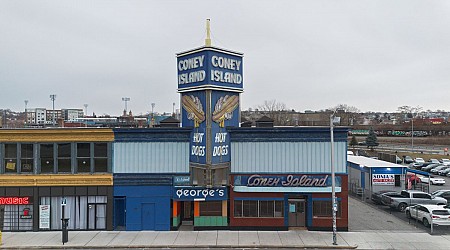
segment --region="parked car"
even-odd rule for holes
[[[445,179],[438,177],[433,176],[427,177],[423,176],[421,177],[420,178],[421,182],[424,183],[429,183],[429,181],[431,185],[444,185],[445,183]]]
[[[425,227],[430,227],[431,223],[438,225],[450,225],[450,209],[446,208],[441,205],[425,205],[419,204],[421,205],[416,205],[405,208],[406,217],[416,219],[423,223]]]
[[[413,169],[422,169],[423,165],[424,164],[418,163],[412,163],[408,165],[408,168]]]
[[[415,158],[414,162],[416,163],[420,163],[421,164],[425,163],[425,160],[422,158]]]
[[[403,161],[405,164],[409,164],[414,162],[413,158],[409,156],[403,156],[404,161],[403,159]]]
[[[440,161],[436,159],[432,158],[433,159],[429,159],[428,162],[431,163],[436,164],[440,164]]]
[[[441,166],[441,164],[431,164],[427,166],[421,168],[422,171],[430,172],[431,170],[432,169],[436,167]]]
[[[431,169],[430,172],[430,173],[437,174],[439,170],[445,169],[448,167],[444,165],[440,165],[442,166],[438,166],[436,167]]]
[[[450,203],[450,190],[438,190],[434,192],[431,194],[437,197],[441,197],[447,199],[449,205]]]
[[[403,212],[408,206],[420,204],[430,204],[445,205],[447,204],[447,200],[441,197],[435,197],[427,193],[415,190],[404,190],[399,193],[393,195],[389,195],[382,194],[382,203],[385,205]]]
[[[371,198],[371,199],[374,203],[378,205],[382,205],[383,204],[381,199],[381,195],[384,194],[388,196],[390,195],[388,194],[397,194],[398,192],[390,190],[382,190],[384,191],[380,191],[372,193]]]
[[[347,155],[354,155],[353,151],[348,150],[347,153]]]
[[[450,165],[450,160],[448,159],[441,159],[441,163],[444,165]]]
[[[446,166],[446,167],[439,170],[438,170],[437,174],[442,176],[446,176],[446,174],[450,172],[450,166]]]

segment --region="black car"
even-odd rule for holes
[[[435,168],[439,166],[441,166],[441,164],[431,164],[427,166],[421,168],[422,171],[430,172],[433,168]]]
[[[414,163],[414,159],[412,157],[408,156],[403,156],[403,162],[406,164]]]

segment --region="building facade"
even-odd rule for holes
[[[112,199],[113,195],[111,167],[112,143],[114,136],[112,130],[100,129],[21,129],[17,130],[0,130],[0,219],[3,231],[20,231],[61,230],[61,218],[69,218],[69,230],[112,230],[112,216],[113,212]],[[66,207],[64,215],[62,215],[62,206]]]

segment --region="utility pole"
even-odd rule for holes
[[[152,110],[151,115],[151,127],[155,126],[154,125],[154,111],[155,103],[151,103]]]
[[[125,105],[125,110],[124,108],[126,114],[127,112],[127,102],[131,100],[130,99],[129,97],[124,97],[123,96],[122,101],[124,101]]]
[[[88,104],[84,104],[85,110],[85,116],[88,116],[87,110],[88,106]]]
[[[337,239],[336,235],[337,229],[337,223],[336,218],[337,206],[335,188],[336,185],[335,180],[335,176],[334,155],[334,117],[335,113],[333,113],[330,117],[330,127],[331,147],[331,168],[332,188],[332,225],[333,235],[332,237],[333,241],[332,245],[337,245]]]

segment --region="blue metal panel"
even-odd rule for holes
[[[113,173],[189,173],[189,142],[140,142],[120,143],[114,142]]]
[[[171,196],[171,186],[114,186],[114,196],[119,196],[126,197],[126,229],[130,231],[137,231],[151,228],[158,231],[166,231],[170,230]],[[155,209],[154,211],[154,219],[142,219],[146,212],[150,212],[151,208],[143,204],[154,204]],[[148,223],[155,223],[152,225],[148,225]]]
[[[331,147],[330,142],[295,142],[280,141],[276,142],[231,142],[231,169],[232,173],[327,173],[331,172]],[[334,164],[336,173],[347,173],[346,164],[346,142],[335,142],[335,160]]]
[[[361,172],[360,176],[361,178],[361,187],[364,188],[365,188],[365,172]]]

